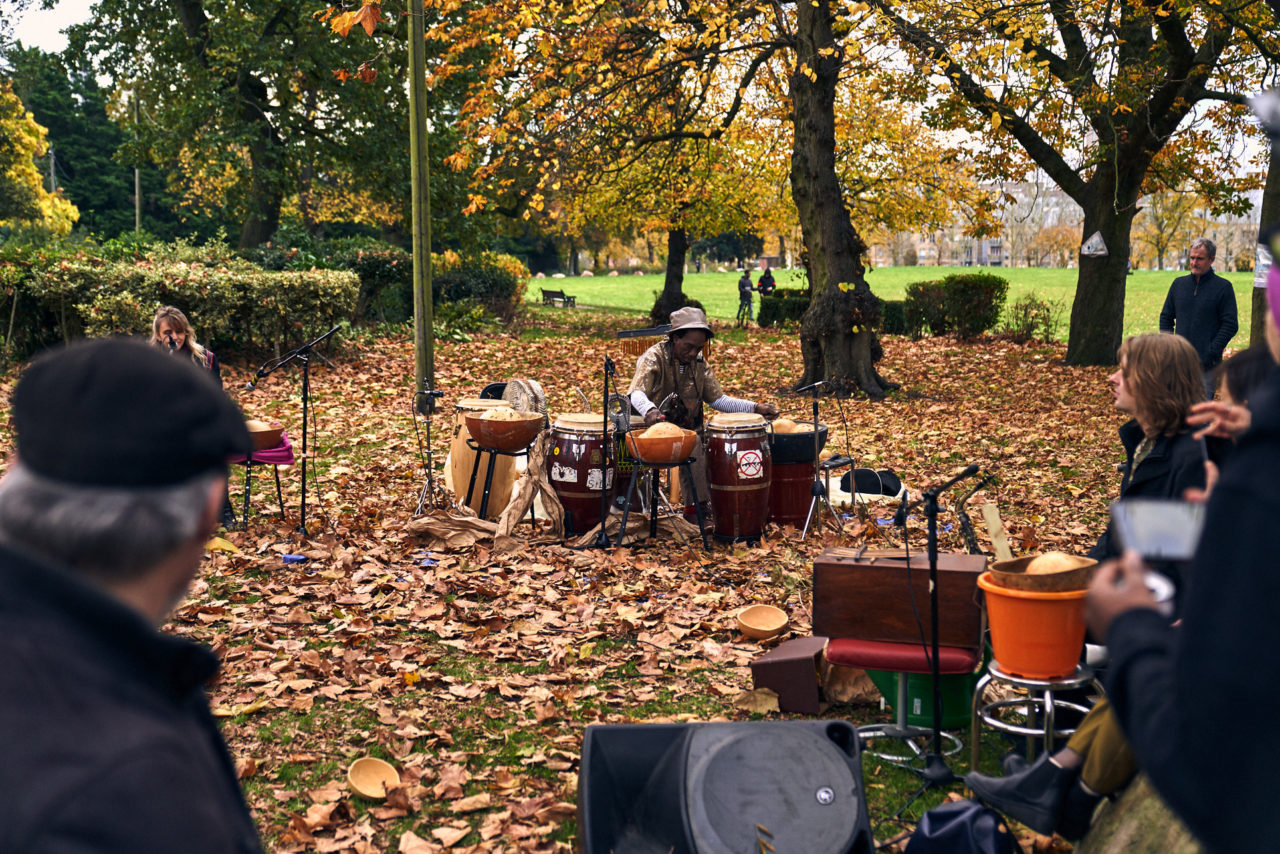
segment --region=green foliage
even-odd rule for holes
[[[904,300],[881,300],[881,320],[880,331],[885,334],[906,335],[909,329],[906,317],[905,304]]]
[[[943,281],[945,311],[950,325],[961,337],[968,338],[974,337],[993,328],[999,319],[1008,290],[1008,281],[1002,277],[987,273],[968,273],[948,276]]]
[[[1035,292],[1020,295],[1006,310],[1000,331],[1017,341],[1024,342],[1034,340],[1049,341],[1054,340],[1066,310],[1063,301],[1041,299]]]
[[[942,281],[924,281],[907,285],[904,306],[904,318],[907,332],[914,337],[919,337],[927,329],[934,335],[946,334],[950,329],[946,313],[943,285]]]
[[[474,300],[505,321],[513,319],[522,300],[529,280],[529,273],[521,262],[509,256],[486,252],[465,256],[452,252],[447,252],[442,255],[433,257],[432,285],[433,299],[437,304],[465,300]]]
[[[68,255],[46,250],[9,251],[3,254],[4,284],[12,287],[17,299],[12,335],[6,337],[10,356],[24,357],[44,347],[85,335],[148,334],[155,309],[164,304],[175,304],[191,318],[200,341],[215,348],[245,352],[278,348],[304,340],[351,316],[359,287],[356,275],[342,270],[268,271],[231,256],[222,243],[199,248],[183,243],[151,245],[141,257],[104,257],[83,252]]]
[[[437,340],[442,340],[464,342],[472,340],[474,334],[497,325],[493,316],[488,313],[483,305],[473,299],[465,299],[442,304],[434,310],[434,335]]]
[[[331,264],[339,268],[349,270],[359,276],[360,288],[355,311],[355,318],[367,319],[375,305],[381,318],[386,319],[387,313],[383,301],[384,295],[394,294],[398,302],[398,310],[392,312],[400,319],[407,319],[412,316],[412,282],[413,266],[411,254],[398,247],[383,245],[368,245],[340,250],[330,257]]]
[[[973,337],[994,327],[1000,316],[1008,289],[1008,282],[1003,278],[987,273],[961,273],[947,276],[940,281],[928,281],[915,283],[907,287],[904,309],[905,330],[915,336],[923,334],[926,329],[934,336],[946,334],[953,331],[965,338]]]
[[[799,323],[810,302],[808,292],[803,290],[778,288],[771,295],[761,296],[757,322],[762,327],[782,326],[791,323]]]
[[[682,291],[679,298],[678,305],[670,305],[663,302],[664,291],[654,291],[655,302],[649,312],[649,321],[656,326],[669,323],[671,313],[682,307],[693,307],[705,311],[702,303]]]

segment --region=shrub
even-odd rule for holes
[[[881,322],[880,331],[886,334],[905,335],[908,331],[905,309],[905,302],[901,300],[881,300]]]
[[[505,321],[514,319],[522,300],[529,280],[529,274],[523,263],[511,256],[488,252],[465,256],[450,251],[433,258],[432,291],[435,302],[452,302],[462,300],[474,300]]]
[[[764,327],[780,326],[790,323],[799,323],[811,303],[807,290],[791,288],[787,289],[778,288],[772,294],[760,297],[760,303],[757,319],[759,326]]]
[[[934,335],[946,334],[950,329],[946,315],[944,290],[942,281],[925,281],[907,285],[904,303],[904,320],[907,333],[917,338],[927,330]]]
[[[962,337],[973,337],[994,327],[1001,314],[1009,283],[1003,278],[988,273],[953,274],[940,281],[928,281],[915,283],[907,287],[904,309],[905,329],[914,336],[919,336],[927,329],[932,336],[942,335],[954,331]]]
[[[947,276],[943,281],[944,307],[948,325],[964,338],[974,337],[993,328],[999,319],[1008,290],[1008,282],[1004,278],[988,273],[966,273]]]
[[[1065,312],[1065,305],[1060,301],[1049,301],[1041,299],[1034,292],[1020,297],[1008,307],[1001,329],[1003,333],[1022,343],[1032,340],[1051,340],[1055,338]]]
[[[335,253],[330,260],[334,267],[351,271],[359,277],[360,287],[354,313],[354,320],[371,319],[375,309],[380,319],[398,322],[412,318],[412,284],[413,266],[411,254],[398,247],[384,245],[346,249]],[[404,299],[407,294],[408,300],[406,305]]]
[[[694,307],[705,311],[703,304],[699,301],[682,292],[679,297],[677,304],[671,305],[663,302],[663,291],[654,291],[655,303],[649,314],[649,319],[652,325],[657,326],[669,323],[670,319],[670,314],[682,307]]]
[[[81,257],[31,269],[31,273],[22,283],[19,298],[28,304],[45,334],[27,340],[21,356],[61,339],[68,341],[78,336],[117,333],[147,334],[155,308],[165,304],[177,305],[190,317],[201,341],[217,349],[249,350],[266,347],[278,350],[286,344],[301,342],[348,318],[355,303],[359,280],[350,272],[329,270],[265,271],[242,260],[227,257],[225,264],[214,265],[155,258],[156,254],[173,255],[169,252],[152,254],[143,260],[107,262]]]

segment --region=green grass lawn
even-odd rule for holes
[[[1011,283],[1006,305],[1031,292],[1043,300],[1058,301],[1063,305],[1060,336],[1065,337],[1078,273],[1073,269],[940,267],[886,267],[873,270],[866,276],[874,293],[884,299],[902,299],[909,283],[940,278],[953,273],[988,271],[1004,277]],[[561,289],[576,297],[581,305],[647,313],[663,283],[662,275],[628,275],[532,280],[525,299],[533,303],[541,303],[540,288]],[[1159,313],[1170,283],[1179,273],[1168,271],[1135,271],[1127,280],[1124,330],[1126,336],[1157,330]],[[737,310],[737,272],[695,273],[684,276],[684,292],[702,303],[711,317],[732,322]],[[1246,347],[1251,313],[1252,273],[1231,273],[1226,276],[1235,286],[1241,331],[1233,341],[1233,347]],[[804,287],[803,277],[798,270],[774,271],[779,287]]]

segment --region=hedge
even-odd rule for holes
[[[200,341],[216,349],[247,351],[282,348],[303,341],[351,317],[360,283],[354,274],[336,270],[266,271],[234,258],[218,265],[173,260],[107,261],[83,257],[27,264],[15,287],[17,303],[7,306],[15,312],[8,354],[23,358],[46,346],[84,336],[116,334],[149,334],[155,310],[163,304],[178,305],[191,319]]]
[[[790,322],[799,323],[810,302],[808,290],[792,288],[788,289],[778,288],[771,295],[761,295],[757,321],[760,327],[770,327]]]
[[[913,283],[907,287],[904,309],[904,318],[907,330],[911,335],[920,335],[927,329],[933,336],[942,335],[954,331],[962,337],[973,337],[993,328],[999,319],[1008,290],[1008,282],[1003,278],[987,273],[952,274],[940,281],[928,281]]]

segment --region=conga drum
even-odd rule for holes
[[[707,471],[714,522],[714,534],[720,540],[755,540],[762,534],[769,510],[769,494],[772,476],[772,461],[766,421],[761,415],[740,413],[721,413],[711,417],[707,423]]]
[[[814,481],[814,468],[811,462],[804,463],[775,463],[772,468],[772,478],[769,495],[769,520],[778,524],[801,528],[805,523],[812,500],[812,488]]]
[[[606,442],[614,442],[612,424],[606,437],[601,416],[589,413],[560,414],[553,422],[551,429],[551,448],[547,463],[549,479],[565,510],[565,530],[571,534],[587,533],[602,521],[602,496],[605,492],[612,498],[616,469],[612,459],[602,475],[601,468],[606,450]]]
[[[465,503],[473,469],[479,456],[479,465],[469,505],[478,515],[482,501],[484,485],[490,454],[479,452],[469,446],[468,441],[471,437],[465,419],[467,414],[475,415],[487,409],[511,406],[506,401],[476,398],[462,398],[455,403],[455,423],[450,447],[449,470],[452,488],[459,504]],[[487,511],[488,518],[497,519],[509,502],[517,475],[514,456],[497,455]]]

